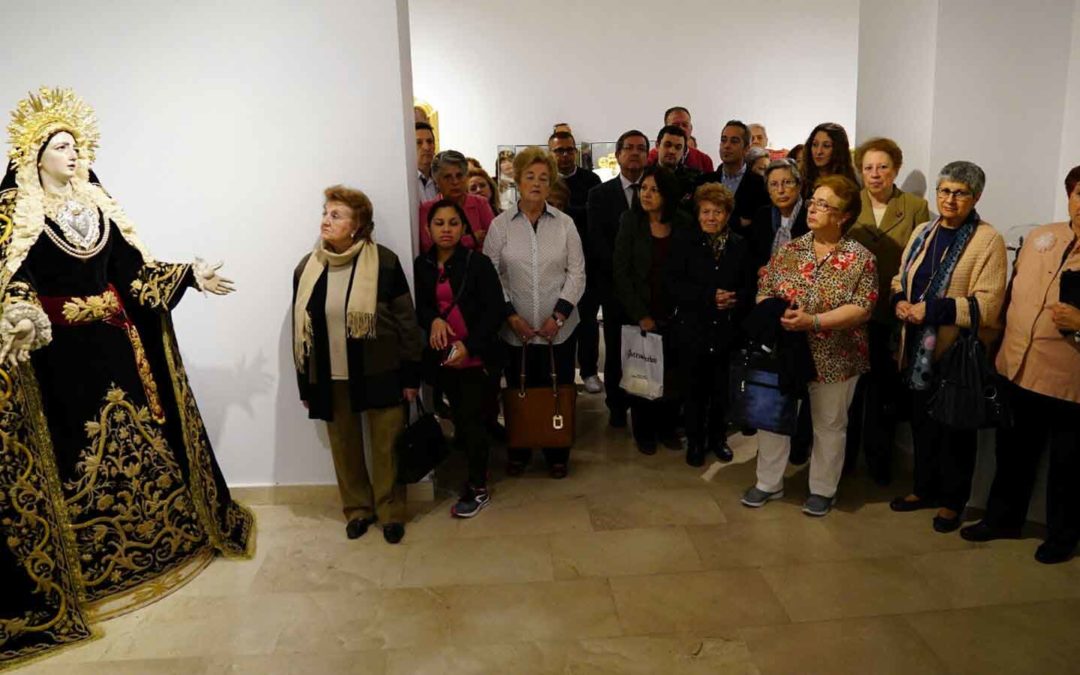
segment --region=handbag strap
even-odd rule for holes
[[[974,296],[968,296],[967,299],[969,305],[969,309],[971,328],[972,335],[978,336],[980,325],[980,321],[981,317],[978,302]]]
[[[450,304],[444,311],[440,312],[440,318],[446,320],[457,305],[467,283],[468,273],[470,263],[473,251],[469,248],[466,255],[465,266],[461,284],[459,288],[454,294]]]

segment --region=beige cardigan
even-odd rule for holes
[[[945,297],[962,300],[974,295],[980,311],[980,340],[989,346],[1001,331],[1001,317],[1007,281],[1007,255],[1003,237],[988,223],[981,220],[954,268]],[[957,301],[955,325],[939,327],[933,360],[938,360],[959,335],[959,328],[971,328],[970,309],[967,302]],[[921,264],[931,239],[916,258],[908,271],[906,286],[910,290],[915,273]],[[901,261],[908,257],[912,245],[923,231],[933,223],[925,223],[915,229],[903,252]],[[901,292],[902,267],[890,284],[893,296]],[[906,334],[908,325],[904,323],[901,331],[900,350],[901,362],[905,351]]]

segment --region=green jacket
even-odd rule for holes
[[[931,219],[927,201],[916,195],[904,192],[894,185],[892,195],[888,202],[880,227],[876,224],[868,191],[864,189],[861,194],[862,210],[858,219],[849,231],[850,235],[875,255],[879,280],[879,297],[872,315],[873,320],[884,323],[891,323],[896,321],[891,309],[890,290],[892,279],[899,271],[902,254],[915,228]]]

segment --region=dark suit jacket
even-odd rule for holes
[[[594,278],[599,301],[603,304],[606,316],[621,311],[614,297],[614,260],[615,240],[618,233],[621,215],[629,209],[619,176],[593,187],[588,193],[587,204],[588,237],[586,247],[586,257],[591,262],[590,273]]]
[[[756,270],[767,263],[771,257],[773,241],[780,224],[780,214],[777,208],[771,205],[759,208],[755,214],[750,226],[742,230],[732,228],[736,231],[741,231],[750,243],[751,253],[754,259]],[[794,239],[808,232],[807,215],[807,202],[804,201],[792,225],[791,239]]]
[[[770,204],[766,186],[762,177],[752,172],[748,167],[734,195],[735,203],[734,211],[729,221],[732,225],[741,225],[743,221],[750,223],[759,208]],[[715,171],[701,176],[698,180],[698,185],[710,182],[722,183],[722,177],[723,165]]]
[[[572,176],[563,179],[569,188],[570,196],[566,211],[574,221],[583,243],[587,241],[587,197],[590,190],[601,183],[600,178],[593,172],[579,167]]]

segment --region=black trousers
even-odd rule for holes
[[[682,390],[684,394],[684,414],[686,436],[690,445],[722,444],[726,438],[727,422],[729,369],[730,365],[729,352],[725,349],[710,351],[706,349],[692,354],[687,350],[682,355]]]
[[[870,372],[860,378],[848,416],[849,420],[846,447],[846,463],[850,466],[856,464],[860,449],[864,451],[870,473],[875,479],[886,482],[890,479],[894,438],[901,398],[905,395],[891,345],[892,326],[878,322],[872,321],[868,324],[870,356]]]
[[[490,440],[486,429],[487,417],[484,413],[490,398],[490,378],[482,367],[462,369],[440,368],[438,381],[449,402],[455,429],[454,445],[456,449],[464,453],[468,464],[468,480],[471,487],[486,488],[490,451]]]
[[[1008,394],[1013,404],[1015,423],[1012,429],[998,429],[996,453],[997,467],[987,506],[985,521],[994,528],[1019,529],[1025,521],[1040,459],[1047,446],[1050,452],[1047,488],[1047,513],[1048,541],[1073,548],[1080,542],[1080,490],[1076,484],[1080,474],[1080,404],[1039,394],[1010,383]]]
[[[585,292],[577,306],[580,322],[576,330],[577,344],[577,361],[582,379],[597,375],[598,371],[599,351],[599,324],[597,320],[599,305],[595,296],[595,290],[587,284]]]
[[[942,507],[961,513],[969,499],[977,449],[977,432],[973,430],[962,430],[951,428],[932,419],[928,413],[928,403],[931,395],[931,391],[912,391],[912,429],[914,444],[914,494],[923,499],[938,502]]]
[[[551,386],[549,347],[545,345],[529,345],[526,350],[526,368],[525,387]],[[557,384],[574,384],[575,359],[577,338],[576,332],[560,344],[554,345],[555,368]],[[512,388],[520,386],[521,381],[520,374],[523,347],[507,345],[505,372],[508,387]],[[567,464],[569,456],[570,447],[563,448],[542,448],[547,464]],[[527,463],[531,457],[531,448],[508,448],[509,461]]]
[[[621,361],[621,337],[622,323],[620,319],[620,311],[609,304],[604,304],[604,311],[603,330],[605,345],[604,376],[606,397],[605,403],[611,413],[625,413],[629,406],[629,398],[625,391],[619,386],[622,378]]]
[[[675,435],[679,408],[679,402],[673,399],[665,398],[657,400],[650,400],[636,396],[628,395],[629,403],[632,419],[632,433],[636,442],[641,443],[655,444],[658,440],[669,438]]]

